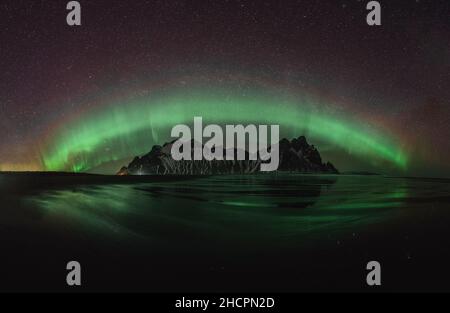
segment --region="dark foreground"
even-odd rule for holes
[[[382,264],[382,286],[374,289],[385,291],[450,291],[450,180],[393,178],[378,176],[290,175],[269,175],[198,177],[119,177],[53,174],[0,174],[0,244],[2,248],[0,263],[1,291],[57,291],[74,290],[66,286],[66,263],[72,260],[80,261],[82,268],[82,286],[76,290],[97,291],[209,292],[222,291],[242,292],[355,291],[375,290],[366,285],[366,263],[375,259]]]

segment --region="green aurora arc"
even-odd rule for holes
[[[155,144],[162,144],[162,140],[170,138],[170,129],[177,124],[191,124],[195,115],[203,117],[204,124],[279,124],[281,136],[297,137],[303,135],[329,143],[338,148],[344,149],[353,155],[374,160],[386,161],[403,170],[407,167],[408,157],[394,138],[368,126],[366,122],[353,120],[319,110],[327,107],[311,98],[277,94],[266,91],[238,93],[229,90],[209,89],[181,90],[153,93],[148,96],[100,107],[56,129],[48,142],[42,148],[41,155],[43,167],[48,171],[67,171],[80,172],[87,171],[105,163],[144,154]]]

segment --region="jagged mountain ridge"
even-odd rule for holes
[[[174,141],[161,146],[157,145],[153,146],[150,152],[141,157],[135,157],[129,165],[121,168],[117,174],[122,175],[200,175],[227,174],[243,174],[256,173],[260,171],[261,159],[249,160],[249,153],[245,151],[246,160],[236,160],[237,150],[234,149],[235,160],[185,160],[175,161],[171,155],[171,148]],[[277,171],[295,172],[304,173],[330,173],[337,174],[338,170],[330,162],[322,163],[322,159],[319,152],[313,145],[309,145],[305,137],[301,136],[290,141],[284,138],[279,142],[279,166]],[[194,143],[192,139],[191,143],[192,147]]]

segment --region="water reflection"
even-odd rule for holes
[[[182,242],[216,240],[277,241],[281,238],[297,241],[307,235],[323,235],[331,232],[360,227],[395,217],[408,196],[409,185],[405,179],[389,179],[381,177],[309,175],[289,175],[226,176],[198,178],[180,181],[144,182],[121,184],[85,184],[66,187],[59,184],[58,188],[40,189],[21,197],[21,207],[45,215],[44,223],[62,225],[75,231],[92,232],[102,236],[166,242],[177,240]]]
[[[116,177],[0,174],[1,217],[0,222],[0,244],[3,248],[1,277],[18,291],[24,288],[23,280],[35,282],[34,290],[42,290],[44,284],[53,291],[61,288],[61,271],[68,260],[76,258],[89,267],[89,288],[100,290],[180,291],[193,290],[207,291],[240,290],[285,291],[314,290],[315,286],[328,292],[331,282],[340,282],[331,290],[361,290],[361,270],[371,255],[383,259],[398,276],[393,275],[399,290],[407,290],[412,286],[418,289],[431,289],[438,277],[442,282],[441,290],[448,289],[445,270],[450,256],[447,242],[450,219],[450,180],[393,178],[378,176],[272,175],[203,177]],[[404,280],[405,268],[411,273],[426,273],[428,277],[411,275],[411,280]]]

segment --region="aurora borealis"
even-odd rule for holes
[[[71,170],[76,172],[89,170],[104,163],[146,153],[151,145],[159,143],[160,138],[167,138],[173,125],[189,122],[195,116],[202,116],[207,122],[220,124],[235,123],[281,124],[285,136],[296,136],[296,134],[306,134],[332,144],[342,149],[347,149],[357,155],[375,159],[387,160],[403,170],[407,165],[407,155],[387,136],[377,135],[376,131],[367,129],[362,123],[333,117],[318,113],[313,110],[317,104],[307,99],[270,97],[261,91],[244,97],[233,97],[233,90],[224,90],[220,92],[191,92],[189,94],[171,91],[169,96],[162,95],[154,99],[147,99],[126,103],[121,102],[110,107],[104,108],[66,125],[51,141],[48,148],[43,152],[43,161],[46,170],[54,171]]]
[[[218,1],[214,3],[191,3],[187,1],[151,1],[82,3],[83,26],[71,28],[65,25],[65,4],[8,0],[1,3],[2,43],[0,66],[3,74],[0,78],[0,131],[4,134],[0,146],[0,171],[60,171],[112,173],[135,156],[148,152],[152,145],[170,141],[170,130],[175,124],[191,122],[194,116],[202,116],[206,123],[233,123],[280,124],[281,137],[297,137],[304,134],[331,161],[344,171],[363,170],[411,176],[449,176],[450,168],[447,161],[450,156],[449,83],[449,42],[448,8],[445,1],[383,4],[383,26],[373,29],[365,25],[365,4],[360,1],[288,1],[281,3],[270,1]]]

